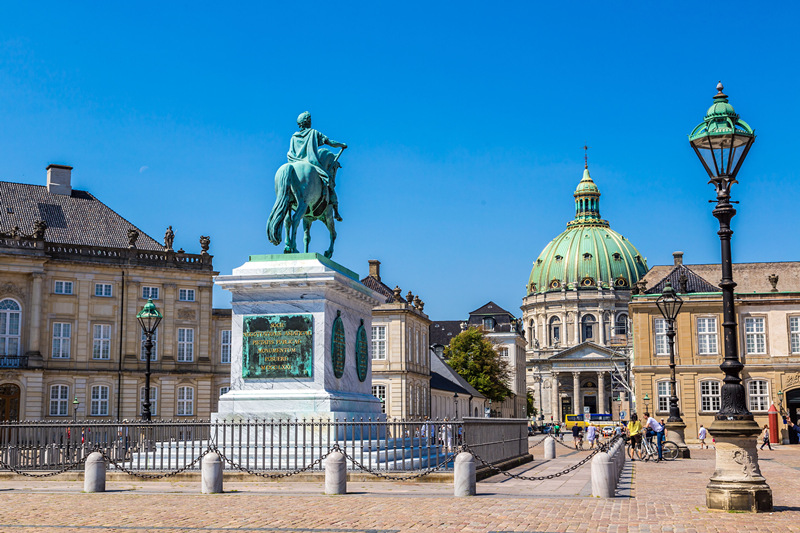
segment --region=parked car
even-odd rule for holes
[[[607,437],[611,437],[612,436],[616,433],[617,427],[618,426],[604,426],[602,432],[603,436]]]

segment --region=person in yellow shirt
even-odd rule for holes
[[[631,461],[635,461],[634,456],[635,451],[639,453],[639,460],[641,460],[640,446],[642,437],[642,426],[636,413],[632,413],[631,418],[627,426],[627,435],[629,438],[629,453]]]

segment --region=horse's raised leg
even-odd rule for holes
[[[332,257],[334,249],[334,244],[336,237],[335,223],[334,221],[333,210],[331,206],[328,206],[324,218],[325,218],[325,222],[330,234],[330,245],[328,249],[324,254],[324,256],[330,259]]]
[[[312,220],[308,217],[303,217],[304,237],[304,253],[309,253],[309,246],[311,238],[310,231]]]
[[[294,242],[296,233],[296,228],[293,229],[292,224],[293,217],[292,216],[292,211],[288,210],[285,218],[284,223],[286,233],[284,253],[293,253],[292,250],[295,247]]]

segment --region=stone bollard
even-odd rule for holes
[[[334,451],[329,454],[325,460],[325,494],[330,495],[339,495],[347,493],[347,468],[346,457],[340,451]]]
[[[472,496],[476,496],[476,466],[475,459],[470,452],[461,452],[456,457],[454,464],[454,495],[457,497]]]
[[[608,453],[604,452],[600,452],[592,459],[591,466],[591,474],[592,496],[602,498],[613,498],[615,495],[614,479],[613,472],[614,466]]]
[[[201,492],[204,494],[215,494],[223,492],[223,463],[219,454],[215,452],[211,452],[202,458],[201,471]]]
[[[84,492],[90,493],[97,492],[105,492],[106,476],[106,465],[103,455],[99,452],[92,452],[85,461],[84,484]]]
[[[556,458],[556,444],[555,439],[551,436],[547,436],[543,444],[544,448],[544,459],[547,460]]]

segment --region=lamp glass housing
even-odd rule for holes
[[[669,281],[667,281],[662,293],[657,299],[656,304],[665,319],[670,322],[675,322],[684,301],[677,294]]]
[[[153,299],[148,299],[148,301],[142,309],[136,316],[144,333],[152,335],[155,331],[163,317],[163,316],[158,310],[152,300]]]

